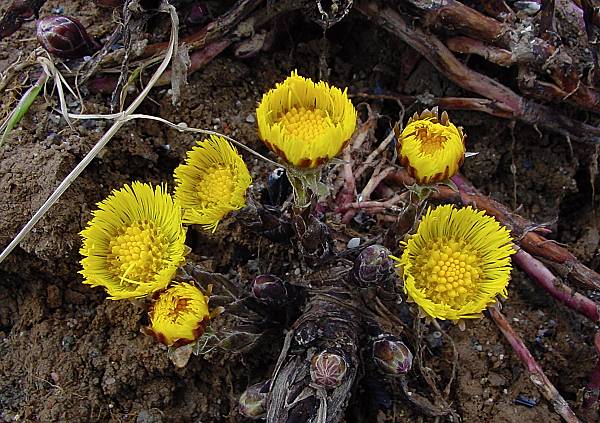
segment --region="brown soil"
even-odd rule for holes
[[[250,384],[268,378],[284,338],[242,355],[217,353],[193,358],[185,369],[176,369],[169,360],[165,349],[139,331],[145,312],[142,303],[106,300],[103,291],[82,285],[78,261],[79,235],[96,203],[114,189],[131,180],[172,183],[172,171],[195,141],[193,136],[170,130],[158,123],[132,122],[125,126],[0,268],[0,421],[124,421],[129,422],[240,421],[236,398]],[[509,122],[470,112],[456,112],[451,115],[468,133],[468,150],[480,153],[466,162],[463,172],[476,186],[508,205],[516,204],[520,213],[537,222],[550,222],[555,236],[595,269],[600,271],[598,219],[594,212],[589,166],[593,148],[573,144],[573,154],[566,139],[517,124],[513,132]],[[253,111],[262,94],[296,67],[301,74],[317,77],[322,47],[318,28],[309,23],[295,24],[273,49],[248,60],[239,60],[228,50],[190,78],[179,109],[173,107],[167,89],[156,89],[142,107],[143,112],[192,126],[219,130],[267,153],[257,142]],[[6,245],[66,175],[101,136],[108,125],[101,121],[81,121],[72,129],[39,99],[0,150],[0,247]],[[450,398],[464,422],[559,422],[559,418],[542,398],[490,318],[469,322],[464,333],[454,326],[449,331],[459,350],[459,373]],[[562,394],[577,409],[579,395],[595,362],[590,336],[598,328],[555,302],[516,269],[504,311]],[[354,91],[397,88],[396,70],[404,54],[399,42],[352,15],[328,33],[330,81]],[[243,267],[257,260],[260,243],[244,238],[235,225],[213,236],[191,228],[194,254],[215,270],[239,276],[242,282],[257,272]],[[401,82],[407,94],[461,95],[461,91],[439,75],[424,59],[409,79]],[[62,5],[65,14],[76,16],[87,26],[95,22],[107,22],[90,30],[97,35],[109,32],[111,13],[83,1],[63,2],[49,1],[42,10],[42,16]],[[32,23],[0,44],[0,71],[14,60],[20,51],[34,49]],[[389,408],[372,414],[367,421],[430,421],[396,397]],[[85,96],[86,112],[108,113],[108,97]],[[287,254],[263,254],[261,268],[285,269]],[[245,156],[258,185],[264,177],[255,158]],[[393,120],[398,116],[394,104],[382,103],[376,106]],[[539,400],[532,408],[514,404],[519,394]],[[359,390],[350,401],[360,408],[364,393]],[[411,113],[423,106],[413,105]]]

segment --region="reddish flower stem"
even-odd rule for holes
[[[570,308],[595,322],[600,321],[600,307],[592,300],[576,292],[561,281],[541,262],[522,249],[520,249],[513,257],[513,261],[547,292],[556,299]]]
[[[571,423],[580,422],[566,401],[547,377],[541,367],[533,357],[521,338],[514,330],[508,322],[503,314],[498,310],[497,306],[491,306],[489,311],[492,318],[506,339],[509,343],[529,374],[530,379],[540,392],[552,405],[556,413],[560,415],[567,423]]]
[[[518,244],[526,251],[532,255],[547,261],[553,270],[560,276],[569,280],[585,289],[600,290],[600,274],[580,263],[578,259],[565,248],[555,242],[544,237],[539,233],[548,233],[549,229],[541,227],[517,214],[513,213],[508,207],[482,194],[476,189],[471,184],[467,179],[460,175],[456,175],[451,179],[459,189],[458,193],[449,187],[439,186],[432,198],[437,200],[459,202],[465,205],[473,205],[477,208],[496,218],[500,223],[510,229]],[[385,181],[388,185],[402,187],[413,184],[415,180],[410,177],[403,168],[387,176]]]
[[[518,242],[522,248],[534,256],[550,261],[554,270],[561,276],[569,279],[587,289],[600,290],[600,275],[579,262],[576,256],[571,253],[565,248],[541,235],[535,230],[536,224],[514,213],[507,207],[489,197],[482,195],[463,175],[456,175],[452,179],[459,189],[462,204],[473,204],[478,208],[495,217],[504,225],[508,227],[516,238],[520,238]],[[448,188],[445,195],[455,195]]]
[[[600,420],[600,416],[598,412],[598,400],[600,396],[600,359],[599,357],[591,374],[587,385],[585,388],[583,400],[583,407],[587,420],[591,422]],[[596,332],[594,339],[594,346],[597,354],[600,358],[600,332]]]

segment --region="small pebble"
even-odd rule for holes
[[[356,237],[354,237],[349,240],[347,244],[347,248],[350,249],[356,248],[360,246],[361,240],[360,238]]]
[[[253,114],[248,114],[245,120],[248,123],[255,123],[255,118]]]

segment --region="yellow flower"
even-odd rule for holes
[[[153,304],[149,313],[151,324],[149,329],[154,337],[160,342],[168,346],[179,347],[193,342],[201,336],[210,319],[210,315],[206,297],[199,288],[190,283],[179,283],[161,293]]]
[[[299,76],[295,70],[291,76],[264,95],[256,111],[259,135],[266,145],[288,163],[300,168],[315,168],[328,161],[342,151],[349,141],[355,129],[357,117],[356,110],[347,96],[347,90],[342,91],[322,81],[315,84],[312,80]]]
[[[464,136],[461,128],[456,126],[449,121],[447,113],[443,112],[439,118],[437,107],[431,111],[425,110],[420,115],[416,114],[408,121],[407,125],[401,133],[395,127],[396,135],[399,141],[397,146],[400,162],[416,180],[420,184],[430,184],[451,178],[457,173],[464,160],[465,153]]]
[[[396,259],[403,275],[405,291],[410,299],[418,304],[427,315],[434,318],[454,320],[478,317],[485,308],[496,301],[496,295],[506,297],[511,268],[510,256],[516,251],[512,248],[512,240],[508,230],[491,217],[470,207],[458,209],[451,205],[444,205],[434,209],[430,208],[422,219],[416,233],[409,238],[401,258]]]
[[[234,147],[222,137],[212,135],[209,139],[200,142],[188,152],[186,162],[175,169],[174,176],[176,183],[175,198],[179,200],[184,210],[183,222],[189,224],[200,224],[205,229],[215,231],[219,223],[229,212],[243,208],[246,204],[246,191],[252,181],[250,174],[242,158]]]
[[[84,277],[84,283],[94,286],[103,286],[112,299],[140,298],[164,288],[169,284],[179,265],[184,262],[185,240],[185,231],[182,225],[180,205],[165,191],[164,185],[153,188],[150,184],[135,182],[118,190],[114,190],[108,198],[98,204],[99,209],[94,211],[92,219],[80,234],[84,240],[80,252],[84,257],[81,262],[83,268],[80,272]]]

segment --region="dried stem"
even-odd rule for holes
[[[448,42],[449,49],[462,52],[479,54],[490,61],[505,66],[514,63],[522,64],[533,70],[544,79],[547,74],[554,83],[543,83],[551,91],[564,93],[557,101],[570,103],[579,108],[600,113],[600,94],[594,87],[585,85],[582,80],[584,74],[583,70],[594,65],[581,9],[571,1],[561,2],[561,22],[556,22],[556,1],[544,1],[538,17],[540,23],[537,27],[526,22],[526,18],[517,18],[513,25],[493,19],[455,0],[440,2],[425,2],[417,0],[408,0],[415,6],[407,12],[422,15],[424,27],[467,36]],[[537,75],[533,74],[527,81],[537,85]],[[570,38],[570,43],[563,43],[564,38]],[[546,102],[551,98],[541,96]],[[580,34],[574,41],[573,34]]]
[[[412,25],[408,25],[402,16],[395,10],[386,6],[381,7],[374,1],[361,0],[355,5],[357,9],[416,50],[432,64],[437,70],[463,89],[477,93],[499,104],[500,108],[509,109],[515,118],[532,125],[538,125],[554,132],[562,134],[580,142],[595,143],[600,142],[600,129],[569,118],[556,112],[548,107],[523,98],[494,79],[470,69],[455,57],[449,49],[434,35]],[[459,2],[449,2],[454,4]]]
[[[202,68],[232,44],[241,38],[248,35],[264,25],[277,15],[295,10],[305,4],[301,1],[294,2],[290,0],[282,1],[269,8],[261,8],[248,17],[248,16],[263,0],[240,0],[230,10],[197,32],[179,40],[190,52],[190,64],[187,70],[188,75]],[[143,53],[132,62],[131,66],[141,66],[146,67],[152,65],[160,58],[167,43],[156,43],[146,47]],[[111,93],[117,85],[118,77],[114,75],[102,75],[89,80],[88,86],[91,91],[97,93]],[[157,81],[156,86],[163,86],[171,83],[172,69],[168,68],[163,74],[161,78]],[[102,65],[105,69],[107,65],[111,65],[122,56],[113,54],[107,56]],[[246,17],[245,21],[241,22]]]
[[[504,316],[499,310],[497,306],[492,306],[489,310],[491,316],[498,327],[506,339],[509,343],[529,374],[530,379],[546,399],[553,405],[555,412],[561,416],[567,423],[575,423],[580,421],[571,409],[566,401],[547,377],[541,367],[536,361],[527,348],[521,338],[514,330]]]
[[[351,97],[373,99],[387,100],[405,103],[413,103],[417,102],[427,107],[437,106],[441,109],[448,110],[465,110],[481,112],[497,117],[509,119],[515,119],[516,117],[511,109],[502,104],[492,100],[481,98],[443,97],[437,97],[421,95],[419,96],[412,96],[393,93],[383,94],[375,94],[363,92],[352,94]]]

